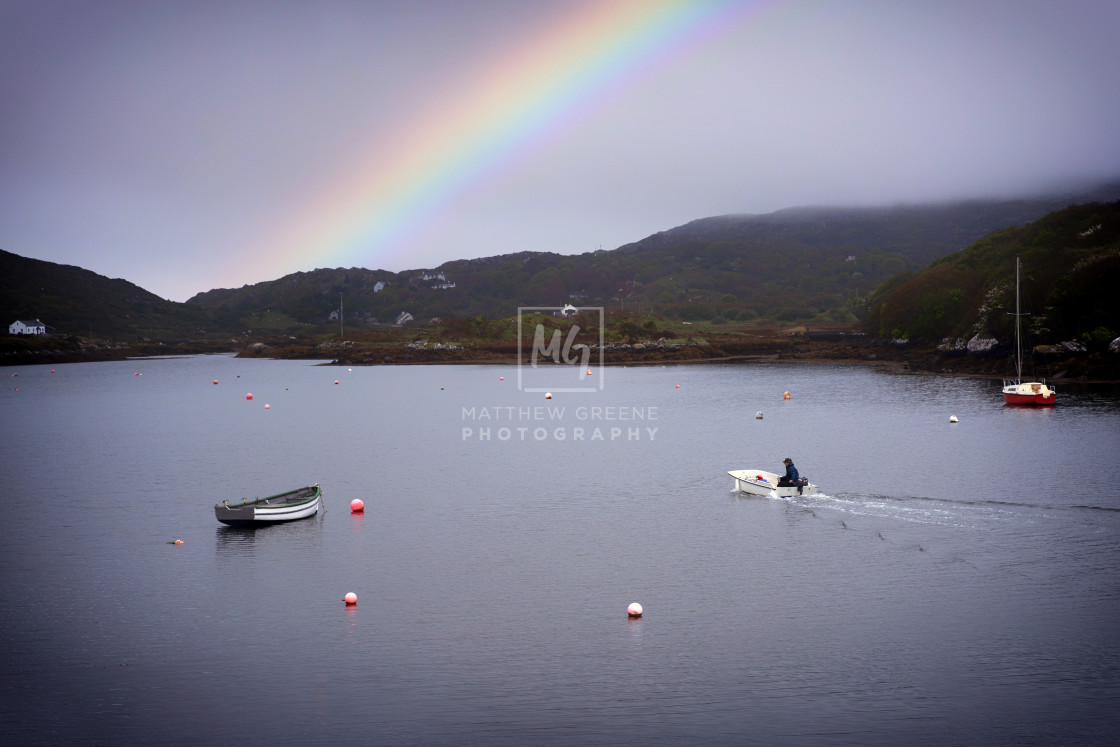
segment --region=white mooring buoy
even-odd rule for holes
[[[641,617],[643,612],[641,604],[634,602],[629,605],[627,610],[629,617]]]
[[[949,421],[951,423],[955,423],[959,422],[957,416],[953,415],[951,415]]]

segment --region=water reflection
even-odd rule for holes
[[[260,546],[283,545],[291,543],[297,545],[318,544],[323,524],[325,520],[324,511],[320,511],[317,515],[301,520],[257,526],[229,526],[223,525],[215,529],[216,547],[219,552],[228,552],[236,554],[249,554]]]
[[[256,540],[257,529],[225,526],[224,525],[215,529],[216,549],[220,552],[239,554],[247,554],[251,552]]]

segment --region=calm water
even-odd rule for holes
[[[341,739],[376,745],[536,744],[1115,744],[1120,715],[1120,399],[1061,391],[1059,408],[1036,410],[1004,408],[997,382],[885,375],[861,368],[771,365],[612,369],[580,381],[571,370],[532,372],[554,389],[593,383],[594,393],[519,393],[515,367],[348,368],[212,357],[4,369],[9,386],[0,396],[6,494],[0,548],[0,721],[7,744],[309,744]],[[219,500],[269,494],[316,482],[324,487],[328,511],[310,520],[250,532],[219,526],[211,508]],[[786,501],[735,497],[727,469],[779,467],[788,454],[825,494]],[[625,615],[634,600],[646,608],[641,620]],[[366,501],[364,516],[348,512],[353,498]],[[350,590],[360,597],[354,609],[341,602]]]

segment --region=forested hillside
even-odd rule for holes
[[[600,306],[669,319],[720,323],[766,319],[787,322],[818,320],[855,322],[865,314],[867,297],[883,282],[901,272],[920,270],[936,258],[960,250],[994,230],[1020,226],[1070,202],[1053,198],[1045,200],[983,201],[873,209],[792,209],[765,215],[722,216],[698,220],[616,249],[572,256],[535,252],[447,262],[439,267],[398,273],[360,268],[315,270],[241,288],[214,290],[194,296],[187,304],[209,310],[224,327],[242,320],[259,326],[322,322],[342,303],[347,320],[388,322],[407,311],[419,322],[436,317],[510,317],[521,306]],[[1114,186],[1103,191],[1120,198],[1120,187]]]
[[[40,318],[53,334],[128,340],[176,340],[270,334],[300,336],[329,333],[341,308],[346,328],[354,333],[392,322],[405,311],[420,325],[434,318],[468,320],[481,330],[481,320],[512,318],[519,307],[604,306],[615,316],[733,325],[764,320],[780,323],[866,324],[871,334],[918,339],[965,336],[976,328],[995,329],[1005,318],[993,312],[978,314],[989,293],[1005,309],[1015,253],[1021,254],[1028,273],[1027,290],[1043,312],[1033,318],[1037,333],[1059,336],[1120,330],[1109,302],[1109,283],[1115,284],[1115,203],[1094,203],[1043,217],[1057,206],[1070,205],[1068,196],[1034,200],[990,201],[868,209],[789,209],[766,215],[731,215],[696,220],[619,248],[571,256],[533,252],[447,262],[439,267],[397,273],[363,268],[317,269],[234,289],[217,289],[198,294],[184,304],[167,301],[122,279],[109,279],[86,270],[0,252],[0,309],[8,319]],[[1120,183],[1094,191],[1120,200]]]
[[[102,338],[135,339],[166,339],[195,337],[206,332],[210,320],[204,310],[163,299],[123,279],[110,279],[85,269],[28,258],[0,250],[0,309],[5,327],[16,319],[41,319],[50,334]]]
[[[908,338],[912,341],[972,337],[980,333],[1007,340],[1015,308],[1015,257],[1022,261],[1021,302],[1024,312],[1030,312],[1026,326],[1037,344],[1076,339],[1099,348],[1120,334],[1120,307],[1115,294],[1120,285],[1120,202],[1080,205],[1054,212],[1028,225],[991,233],[962,251],[940,258],[920,273],[903,273],[882,286],[871,299],[866,329],[876,336]]]

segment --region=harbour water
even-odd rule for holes
[[[514,366],[343,367],[205,356],[5,369],[9,386],[0,395],[5,520],[0,527],[0,724],[9,744],[310,744],[342,739],[369,745],[552,744],[857,745],[1114,744],[1120,722],[1120,397],[1060,389],[1057,408],[1005,408],[996,381],[884,374],[862,367],[811,365],[715,365],[518,372]],[[306,521],[247,531],[221,526],[213,504],[316,483],[325,489],[327,512]],[[785,501],[736,496],[727,469],[779,470],[787,455],[824,493]],[[637,620],[625,613],[635,600],[646,610]],[[349,513],[353,498],[365,501],[365,514]]]

